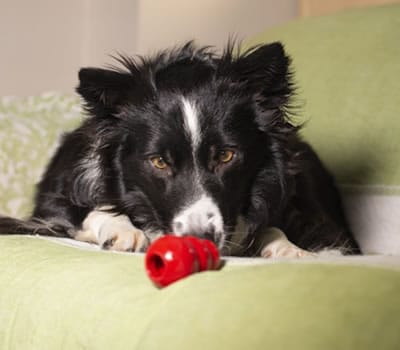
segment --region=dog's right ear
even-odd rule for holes
[[[111,115],[119,110],[120,107],[129,102],[130,98],[134,95],[135,85],[136,87],[135,79],[130,72],[121,72],[113,70],[94,68],[82,68],[79,72],[79,80],[80,82],[76,90],[80,94],[84,100],[86,105],[86,109],[93,115],[100,117]]]

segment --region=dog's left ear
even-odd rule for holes
[[[289,69],[290,59],[285,53],[283,45],[276,41],[275,43],[262,45],[254,47],[239,55],[236,59],[232,59],[231,68],[234,77],[248,89],[249,92],[255,94],[258,98],[261,104],[267,104],[266,108],[278,108],[284,106],[288,101],[292,93],[291,75]]]

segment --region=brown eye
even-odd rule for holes
[[[168,165],[163,158],[164,157],[159,156],[155,156],[151,158],[150,159],[150,160],[153,166],[158,169],[163,170],[167,169]]]
[[[223,150],[219,152],[219,161],[222,163],[226,163],[230,162],[233,158],[235,153],[231,150]]]

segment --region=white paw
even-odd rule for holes
[[[104,249],[119,251],[132,251],[136,252],[145,250],[149,244],[148,240],[142,230],[137,229],[131,222],[127,216],[123,215],[117,215],[100,209],[91,211],[83,222],[81,230],[77,232],[74,238],[78,240],[89,242],[96,243]]]
[[[108,232],[103,238],[100,234],[100,244],[103,249],[118,251],[131,251],[136,252],[143,251],[147,246],[147,240],[142,230],[135,229],[134,230],[117,232]]]
[[[343,251],[342,251],[339,249],[331,249],[327,248],[321,250],[316,253],[319,257],[339,257],[344,255]]]
[[[311,252],[302,249],[289,241],[284,233],[280,230],[276,228],[272,227],[267,229],[266,229],[263,235],[259,244],[262,248],[260,253],[261,257],[268,258],[282,257],[287,258],[299,258],[315,256],[315,254]]]
[[[302,249],[294,245],[289,242],[284,242],[290,244],[270,244],[263,248],[261,252],[261,257],[268,258],[277,257],[294,258],[298,258],[315,256],[315,254],[311,252]],[[281,241],[277,243],[282,243]]]

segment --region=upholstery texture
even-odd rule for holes
[[[303,132],[304,136],[317,149],[323,160],[335,174],[340,183],[346,185],[370,185],[370,191],[400,194],[400,103],[400,91],[398,78],[400,74],[400,48],[398,44],[400,33],[400,6],[396,5],[349,11],[336,15],[319,17],[290,23],[262,33],[250,41],[247,46],[265,42],[282,41],[292,58],[298,92],[297,98],[294,104],[298,106],[297,112],[302,114],[301,122],[306,122]]]
[[[314,264],[274,263],[258,265],[226,265],[221,271],[196,274],[161,290],[156,289],[146,277],[142,255],[90,251],[73,248],[30,237],[0,237],[0,348],[24,350],[69,349],[162,349],[166,350],[187,349],[292,349],[398,349],[400,321],[400,271],[373,267],[329,264]]]

